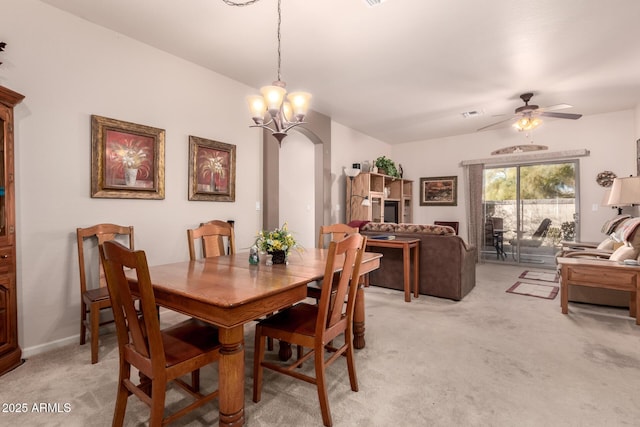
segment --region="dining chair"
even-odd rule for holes
[[[100,246],[100,254],[104,266],[116,327],[119,351],[119,375],[116,401],[112,426],[123,426],[128,398],[132,393],[150,408],[150,427],[165,425],[219,396],[218,389],[205,395],[200,392],[199,369],[219,360],[218,330],[204,322],[191,318],[161,331],[145,251],[132,251],[118,242],[108,241]],[[164,417],[166,389],[171,380],[191,395],[195,401]],[[142,315],[138,315],[134,304],[133,293],[127,274],[134,277],[137,284],[135,288],[139,296]],[[138,370],[140,377],[139,385],[131,380],[131,366]],[[192,384],[187,384],[181,377],[191,373]]]
[[[86,341],[86,332],[89,328],[91,344],[91,364],[97,363],[99,358],[99,327],[114,321],[110,318],[101,321],[101,311],[110,308],[110,301],[104,277],[104,271],[98,253],[98,246],[109,240],[117,239],[128,240],[129,249],[134,249],[134,226],[122,226],[108,223],[104,223],[85,228],[76,228],[80,279],[81,311],[80,345],[84,345]]]
[[[224,242],[225,238],[228,240],[228,251],[231,255],[235,253],[235,238],[234,229],[228,222],[217,220],[213,220],[206,223],[202,223],[199,227],[187,230],[189,248],[190,260],[197,260],[195,243],[197,239],[201,239],[202,255],[204,258],[224,255],[226,254]]]
[[[281,311],[257,323],[255,330],[254,377],[253,386],[253,402],[260,402],[263,379],[263,367],[316,385],[324,426],[332,426],[332,420],[329,405],[325,369],[334,362],[345,356],[351,389],[358,392],[358,385],[354,358],[353,335],[353,315],[363,253],[367,238],[357,233],[350,235],[343,240],[330,242],[328,252],[320,300],[318,305],[302,302]],[[294,344],[307,350],[297,359],[290,364],[272,362],[265,359],[265,337],[270,337]],[[315,376],[308,375],[301,372],[299,367],[313,356]],[[341,335],[345,336],[343,344],[338,348],[328,344]],[[336,296],[331,298],[332,282],[336,283]],[[325,357],[325,350],[329,353],[330,357]],[[334,280],[334,272],[339,275]]]
[[[329,242],[341,240],[347,236],[358,232],[358,229],[342,223],[338,223],[334,224],[321,226],[319,230],[319,234],[317,242],[317,247],[321,249],[326,247],[325,244],[326,238],[329,237]],[[313,282],[307,285],[307,296],[314,299],[319,300],[321,287],[318,282]]]
[[[434,225],[437,225],[448,226],[454,229],[456,235],[458,235],[459,227],[459,222],[457,221],[434,221]]]

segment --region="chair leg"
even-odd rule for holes
[[[100,311],[99,307],[95,304],[91,304],[90,309],[91,347],[91,363],[94,364],[98,362],[99,340]]]
[[[262,334],[262,328],[257,324],[255,332],[254,357],[254,369],[253,392],[253,401],[257,403],[261,398],[261,392],[263,377],[263,368],[261,364],[264,357],[265,349],[265,338]]]
[[[349,341],[348,347],[346,351],[347,364],[350,382],[351,387],[352,391],[357,392],[358,390],[358,383],[356,369],[355,364],[354,351],[353,347],[352,340]]]
[[[324,348],[316,346],[314,358],[317,389],[324,427],[332,427],[332,419],[329,406],[325,374],[324,353]]]
[[[86,342],[86,327],[85,323],[87,315],[86,310],[86,306],[83,300],[81,303],[81,317],[80,338],[80,345],[84,345]]]
[[[149,427],[161,427],[164,415],[164,409],[166,393],[166,381],[162,379],[156,379],[152,381],[152,395],[151,414],[150,418]]]
[[[201,370],[197,369],[191,372],[191,385],[192,391],[197,392],[200,390],[200,371]]]
[[[114,411],[114,415],[112,423],[112,427],[122,427],[124,420],[129,392],[123,381],[125,378],[130,379],[130,365],[120,362],[120,370],[116,400]]]

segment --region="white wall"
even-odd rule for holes
[[[528,143],[524,135],[507,128],[453,137],[415,142],[393,146],[393,160],[403,164],[405,177],[414,180],[414,223],[431,223],[435,220],[452,220],[461,222],[460,234],[467,239],[465,212],[467,196],[464,192],[462,161],[489,158],[492,151],[507,146]],[[600,233],[600,226],[616,213],[612,209],[599,207],[604,191],[595,181],[596,175],[603,170],[611,170],[619,176],[636,175],[636,155],[634,110],[617,112],[583,117],[577,121],[567,120],[548,120],[532,134],[534,143],[549,146],[549,152],[587,148],[591,156],[580,158],[580,180],[581,238],[586,241],[600,241],[603,237]],[[458,206],[429,207],[419,206],[418,191],[420,177],[447,176],[458,175]],[[597,211],[592,210],[594,205],[599,206]]]
[[[281,225],[286,221],[289,229],[295,237],[297,243],[304,248],[314,248],[316,236],[314,210],[315,212],[314,157],[314,144],[305,136],[297,132],[292,132],[283,140],[279,154],[279,221]]]
[[[377,157],[385,155],[392,158],[392,146],[336,122],[332,120],[332,146],[331,159],[332,181],[332,198],[331,217],[333,223],[341,222],[345,222],[346,209],[345,208],[346,186],[346,177],[344,173],[344,167],[350,167],[354,163],[363,163],[368,160],[371,164]]]
[[[211,219],[235,219],[238,247],[248,247],[261,227],[261,213],[255,210],[256,201],[261,201],[261,132],[250,128],[244,98],[256,90],[33,0],[4,0],[0,17],[0,27],[7,45],[0,68],[0,84],[25,95],[25,99],[15,110],[17,225],[19,341],[27,356],[41,345],[71,337],[75,343],[79,329],[79,292],[75,228],[103,222],[135,225],[136,248],[146,250],[149,262],[155,264],[189,259],[185,229]],[[94,114],[166,129],[166,199],[160,200],[94,199],[90,198],[90,169],[91,147],[90,118]],[[237,187],[235,203],[187,201],[188,139],[189,134],[237,145]]]

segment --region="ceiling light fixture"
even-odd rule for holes
[[[527,114],[516,121],[512,126],[521,132],[524,131],[528,131],[532,130],[536,128],[541,124],[542,124],[542,120],[536,117],[532,117],[531,114]]]
[[[304,124],[304,119],[308,111],[311,94],[306,92],[292,92],[287,95],[286,84],[281,78],[281,0],[278,0],[277,11],[278,15],[277,32],[277,80],[270,85],[260,88],[261,95],[254,95],[247,97],[248,106],[255,125],[249,127],[259,127],[269,130],[279,143],[287,136],[287,132],[294,127]],[[233,6],[245,6],[255,3],[260,0],[251,0],[244,3],[239,3],[228,0],[223,0],[225,4]]]

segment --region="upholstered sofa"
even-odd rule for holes
[[[475,285],[476,275],[476,248],[466,243],[463,239],[456,235],[453,228],[445,226],[414,224],[366,223],[360,227],[360,233],[369,237],[387,235],[414,237],[420,239],[419,282],[419,293],[439,297],[460,300],[470,292]],[[403,266],[402,251],[394,248],[385,248],[371,247],[366,250],[383,253],[380,269],[370,273],[370,283],[373,285],[402,290],[403,286]]]

